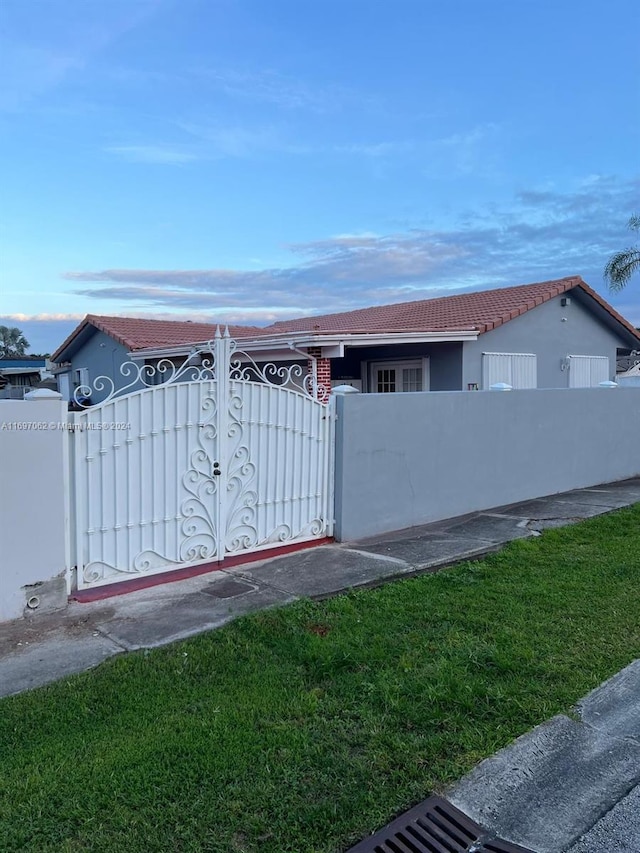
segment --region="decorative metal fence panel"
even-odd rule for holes
[[[72,481],[72,541],[77,569],[77,587],[81,589],[200,564],[223,560],[225,556],[330,536],[333,531],[332,469],[333,407],[325,402],[327,394],[302,367],[259,366],[246,354],[237,352],[234,341],[220,336],[180,367],[165,362],[154,367],[126,365],[122,368],[133,384],[148,386],[125,395],[113,392],[101,404],[70,414]],[[110,380],[102,377],[94,382],[96,388],[108,387]],[[76,398],[82,401],[91,389],[78,388]]]

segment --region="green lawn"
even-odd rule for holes
[[[534,725],[563,710],[640,654],[640,510],[639,506],[513,545],[483,561],[317,603],[305,602],[242,619],[221,630],[153,652],[122,656],[91,672],[0,703],[0,851],[136,853],[203,851],[259,851],[263,853],[336,853],[470,769],[476,763]]]

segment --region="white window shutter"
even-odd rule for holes
[[[609,379],[609,358],[604,356],[595,356],[569,355],[569,387],[575,388],[586,387],[596,387],[601,382]]]
[[[610,379],[609,368],[609,357],[591,357],[591,386],[598,386],[600,382],[607,381]]]
[[[497,383],[506,383],[517,389],[537,388],[537,358],[535,354],[527,353],[483,353],[482,365],[483,381],[483,386],[485,390]]]
[[[537,388],[537,358],[535,354],[516,353],[518,354],[512,354],[512,387],[519,389],[526,389]]]

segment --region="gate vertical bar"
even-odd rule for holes
[[[86,487],[87,451],[86,445],[88,434],[86,428],[86,413],[80,414],[70,413],[69,417],[73,434],[73,487],[74,501],[73,505],[74,521],[74,539],[75,549],[74,560],[76,568],[75,586],[79,586],[85,560],[85,547],[87,519],[88,491]]]
[[[324,436],[325,446],[323,485],[324,502],[326,525],[326,536],[334,536],[335,514],[334,484],[335,480],[335,438],[337,414],[336,399],[335,394],[330,394],[324,413],[325,420],[325,432]]]
[[[67,413],[64,414],[61,426],[64,430],[62,446],[63,460],[64,521],[65,576],[68,596],[72,591],[72,575],[71,571],[74,564],[72,560],[74,545],[73,541],[74,531],[72,527],[72,510],[74,503],[73,492],[75,488],[73,478],[73,440]]]
[[[218,534],[217,553],[218,562],[224,559],[227,547],[227,489],[230,461],[229,457],[230,401],[231,392],[230,379],[231,341],[227,326],[223,336],[217,327],[214,342],[214,363],[217,382],[216,429],[218,448],[218,455],[217,460],[221,474],[217,480],[217,487],[214,493],[213,498],[217,505],[214,509]]]

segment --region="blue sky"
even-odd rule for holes
[[[578,274],[640,326],[640,280],[616,298],[608,296],[601,273],[609,253],[634,242],[625,222],[640,209],[639,10],[637,0],[293,0],[2,0],[0,7],[0,277],[0,324],[21,326],[36,351],[53,350],[85,313],[173,317],[265,324],[276,319]]]

